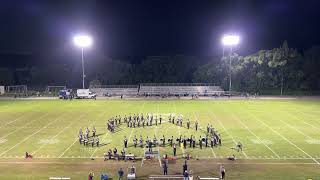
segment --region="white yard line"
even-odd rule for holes
[[[132,127],[131,130],[128,140],[128,144],[129,143],[132,136],[133,130],[136,129]],[[139,111],[139,113],[140,115],[143,110],[145,105],[145,101],[143,101],[143,105],[141,107]]]
[[[320,128],[317,127],[304,121],[303,122],[303,123],[308,125],[319,131],[320,131]]]
[[[236,145],[237,143],[234,138],[227,130],[223,124],[215,114],[211,111],[208,112],[213,115],[216,120],[217,120],[224,130],[228,135],[230,138],[231,136],[231,138]],[[248,159],[248,158],[247,154],[243,151],[241,151],[244,156]]]
[[[1,126],[0,127],[1,128],[13,123],[26,116],[25,114],[24,114],[20,116],[9,122],[8,122]]]
[[[58,156],[58,158],[62,158],[63,155],[75,144],[78,140],[78,138],[75,138],[75,141],[71,144],[70,145],[66,150],[65,148],[65,151]]]
[[[27,140],[31,137],[38,133],[53,123],[60,119],[63,115],[62,113],[61,115],[60,115],[56,118],[54,119],[56,120],[51,121],[43,127],[37,131],[30,135],[25,138],[19,142],[18,143],[7,150],[1,153],[0,156],[1,156],[14,148],[21,144]]]
[[[185,151],[183,147],[182,148],[180,143],[179,145],[178,143],[178,147],[181,147],[182,153],[183,153],[183,157],[185,157]],[[181,133],[180,128],[182,128],[178,125],[173,125],[177,127],[178,127],[179,136],[181,136]],[[174,103],[175,115],[177,115],[177,112],[176,105],[175,101],[173,101]]]
[[[94,155],[98,149],[98,147],[96,147],[96,148],[92,154],[91,154],[90,158],[93,158]],[[107,131],[102,139],[102,140],[106,140],[106,138],[109,134],[109,132]]]
[[[320,162],[314,158],[309,154],[295,144],[291,141],[282,135],[278,132],[276,131],[268,125],[258,118],[253,114],[251,113],[247,113],[253,117],[266,127],[268,128],[283,139],[293,146],[295,147],[302,152],[311,159],[317,164],[320,165]]]
[[[133,130],[135,128],[132,128],[130,134],[129,139],[128,137],[128,141],[129,143],[132,136]],[[109,132],[106,132],[102,140],[105,140],[106,138],[109,134]],[[93,153],[92,153],[90,157],[93,158],[94,155],[98,149],[99,148],[96,148]],[[144,107],[145,102],[144,102],[141,109],[140,110],[139,114],[141,114],[142,110]],[[105,114],[105,111],[104,112]]]
[[[158,158],[160,167],[162,167],[162,165],[160,155],[159,142],[158,144],[158,148],[157,146],[158,154]],[[157,103],[157,118],[159,118],[159,106]],[[157,133],[158,127],[157,125],[155,128],[155,134],[157,138]]]
[[[212,147],[210,147],[211,149],[212,155],[213,153],[214,158],[218,158],[217,157]],[[199,121],[198,116],[194,113],[196,112],[192,111],[194,116],[195,117],[197,121]]]
[[[107,131],[102,139],[104,141],[106,141],[107,136],[109,135],[109,131]],[[92,154],[91,154],[90,158],[93,158],[94,155],[98,149],[98,147],[96,147],[96,148]]]
[[[67,149],[64,150],[59,156],[59,158],[63,158],[61,157],[74,145],[78,140],[78,138],[74,138],[76,139],[73,141],[74,142],[70,144]],[[102,114],[101,112],[101,116],[100,114],[99,118],[103,116],[105,114],[104,110]],[[91,127],[94,123],[95,125],[95,121],[93,122],[88,126]]]
[[[77,120],[81,119],[85,114],[83,114],[81,115],[70,123],[68,126],[64,127],[65,128],[58,132],[55,136],[54,136],[49,139],[50,140],[52,140],[56,138],[57,137],[72,125],[77,122]],[[45,144],[43,144],[37,149],[35,151],[31,153],[33,156],[40,150],[45,146],[48,144],[43,143]]]
[[[287,113],[298,120],[302,121],[303,123],[308,125],[314,128],[314,129],[318,129],[316,130],[320,131],[320,128],[314,125],[307,122],[303,119],[295,115],[291,112],[288,111]],[[297,110],[298,113],[302,114],[303,113]]]
[[[304,133],[293,126],[292,126],[284,121],[280,119],[277,120],[279,120],[284,124],[292,129],[296,131],[302,135],[312,140],[313,139],[315,138],[312,138]]]
[[[253,135],[266,147],[279,159],[280,159],[280,156],[273,150],[265,143],[251,130],[242,122],[240,118],[238,118],[233,115],[232,114],[233,119],[235,119],[242,124],[243,128],[244,127]]]
[[[49,114],[48,112],[43,115],[39,117],[34,119],[35,120],[30,121],[23,126],[21,126],[21,127],[16,129],[13,131],[9,133],[4,136],[0,137],[0,139],[3,139],[7,137],[12,134],[13,134],[18,131],[22,129],[27,127],[27,126],[35,121],[36,121],[43,118]]]
[[[102,139],[102,141],[101,142],[106,140],[107,136],[109,135],[109,131],[107,131]],[[96,148],[92,154],[91,154],[90,158],[93,158],[94,155],[98,149],[98,147],[96,147]],[[106,112],[106,111],[105,109],[103,112],[103,116]]]

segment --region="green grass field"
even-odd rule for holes
[[[126,135],[129,140],[129,147],[126,153],[133,153],[137,156],[143,156],[143,148],[134,148],[132,140],[134,135],[146,137],[156,135],[159,139],[162,135],[178,137],[180,134],[188,137],[192,134],[197,137],[205,135],[206,127],[209,122],[220,132],[222,139],[222,147],[209,148],[184,149],[178,148],[177,154],[181,158],[183,154],[190,153],[192,157],[201,159],[190,161],[190,168],[202,175],[212,175],[217,176],[216,170],[219,163],[226,163],[228,179],[320,179],[320,101],[316,100],[200,100],[193,101],[189,100],[77,100],[70,101],[56,100],[25,100],[8,101],[2,100],[0,104],[0,179],[47,179],[51,176],[66,176],[75,179],[87,179],[86,175],[91,169],[97,174],[102,171],[106,171],[113,176],[118,166],[127,167],[129,163],[104,162],[102,158],[104,153],[110,148],[118,147],[119,152],[123,147],[123,139]],[[127,128],[125,124],[119,127],[116,133],[110,133],[106,128],[106,122],[112,116],[129,114],[144,113],[162,114],[166,122],[168,114],[181,114],[192,121],[198,120],[201,131],[196,131],[192,128],[181,127],[165,122],[161,125],[142,128]],[[91,129],[95,126],[100,139],[101,147],[85,147],[79,144],[77,136],[81,126],[84,130],[87,126]],[[149,173],[161,173],[158,160],[153,162],[146,162],[140,167],[141,162],[136,162],[139,167],[138,171],[145,176]],[[167,147],[158,147],[161,155],[167,154],[172,157],[173,151],[167,143]],[[237,152],[230,148],[240,141],[244,147],[243,152]],[[235,154],[238,160],[234,162],[225,161],[226,157]],[[26,151],[33,155],[35,159],[27,160],[23,158]],[[147,166],[149,171],[143,171]],[[203,167],[203,172],[199,169]]]

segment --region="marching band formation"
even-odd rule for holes
[[[83,146],[88,146],[89,144],[90,143],[93,148],[96,144],[96,147],[99,147],[99,139],[96,135],[96,131],[95,127],[93,127],[92,134],[92,136],[90,136],[90,131],[88,127],[87,126],[85,134],[83,134],[82,128],[80,128],[79,133],[79,143],[85,145]]]
[[[177,145],[185,149],[189,146],[189,148],[194,148],[198,147],[201,149],[204,147],[212,147],[218,146],[222,144],[220,135],[216,129],[214,129],[212,125],[208,124],[206,128],[206,131],[202,129],[201,132],[203,131],[204,135],[197,137],[193,135],[188,136],[186,135],[181,135],[178,137],[161,135],[163,136],[158,140],[154,134],[153,138],[148,136],[144,138],[141,134],[138,138],[135,134],[132,140],[133,147],[148,148],[148,152],[152,152],[152,148],[159,146],[164,147],[168,145],[175,150]],[[126,114],[123,118],[119,115],[111,118],[107,121],[107,128],[111,133],[115,132],[116,127],[120,126],[123,122],[128,128],[144,128],[150,126],[154,126],[160,125],[165,122],[167,123],[171,123],[177,126],[184,127],[188,129],[192,128],[196,131],[200,131],[198,121],[191,123],[188,118],[184,120],[182,115],[177,115],[177,116],[170,114],[166,120],[160,115],[147,114],[145,117],[143,114],[130,114],[127,116]],[[85,146],[89,146],[90,143],[92,147],[99,147],[99,139],[96,134],[96,130],[93,126],[91,137],[89,128],[87,127],[84,134],[81,128],[79,131],[79,143]],[[124,157],[126,153],[126,148],[128,148],[129,140],[125,135],[123,142],[123,148],[121,151],[121,156],[118,152],[117,148],[112,149],[114,150],[109,149],[105,155],[105,159],[113,157]]]

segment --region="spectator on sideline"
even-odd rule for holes
[[[130,170],[130,173],[133,174],[135,173],[135,166],[133,164]]]
[[[220,177],[221,179],[225,179],[225,169],[223,165],[220,165]]]
[[[93,172],[90,172],[88,178],[88,180],[93,180],[94,174]]]
[[[185,164],[183,166],[183,174],[186,170],[187,172],[187,166],[188,168],[187,163],[187,161],[185,161]]]
[[[119,178],[119,180],[123,180],[124,172],[122,168],[120,168],[118,172]]]
[[[101,180],[108,180],[108,175],[106,173],[102,173],[101,176]]]
[[[188,170],[184,171],[183,175],[184,179],[185,180],[189,180],[189,175],[187,171]]]
[[[164,163],[163,166],[163,171],[164,175],[167,175],[167,171],[168,169],[167,163]]]

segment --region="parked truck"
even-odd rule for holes
[[[77,98],[84,99],[96,99],[96,94],[92,92],[91,93],[89,89],[77,89]]]

